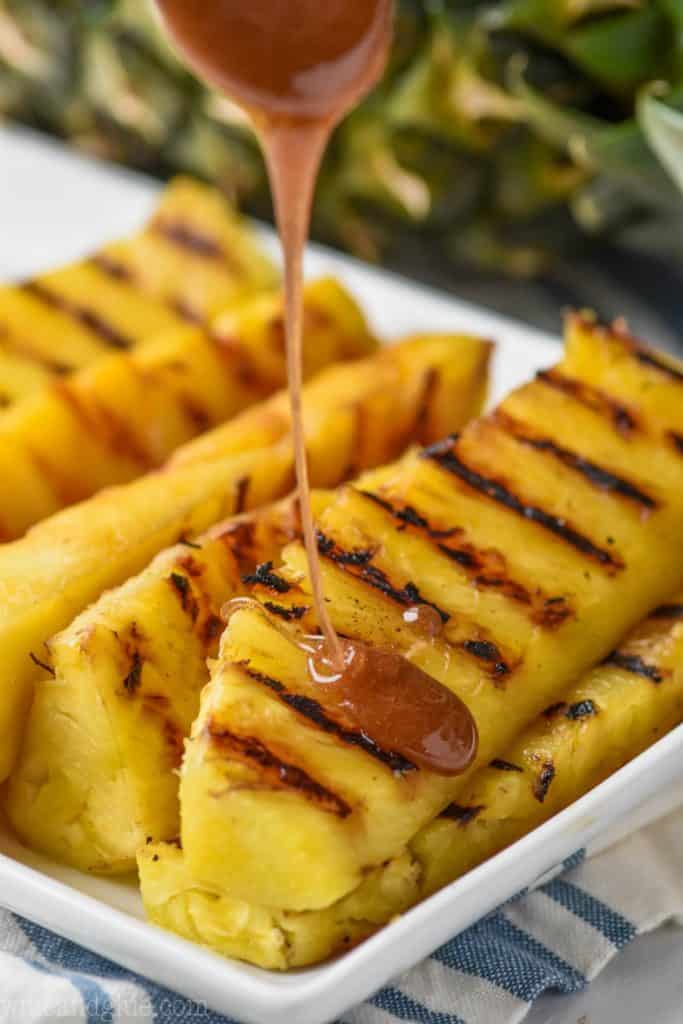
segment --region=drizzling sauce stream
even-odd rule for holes
[[[419,762],[425,741],[431,752],[423,763],[447,775],[465,769],[476,749],[476,727],[466,707],[449,691],[393,651],[339,640],[327,610],[311,507],[302,410],[302,258],[309,229],[312,200],[321,159],[334,127],[377,82],[384,68],[391,40],[392,0],[156,0],[177,45],[200,75],[244,107],[251,117],[266,156],[285,259],[287,358],[292,411],[292,426],[303,531],[315,607],[324,642],[316,658],[337,698],[375,740],[399,750],[408,746]]]

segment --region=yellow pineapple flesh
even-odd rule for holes
[[[516,393],[489,416],[468,426],[461,435],[364,477],[327,506],[318,520],[327,598],[334,623],[342,634],[374,644],[391,643],[462,698],[473,712],[481,734],[478,756],[470,771],[455,781],[403,763],[389,750],[369,749],[321,688],[309,682],[300,634],[314,628],[305,557],[300,543],[285,549],[282,566],[257,583],[252,593],[268,604],[268,610],[244,609],[232,618],[188,748],[181,779],[182,841],[188,869],[196,882],[240,899],[293,911],[326,908],[356,888],[366,873],[403,850],[415,834],[457,797],[474,772],[503,751],[514,737],[581,674],[611,651],[622,635],[675,589],[683,575],[683,463],[680,451],[667,438],[680,417],[683,377],[678,367],[663,368],[618,337],[622,373],[605,363],[577,360],[570,344],[566,360],[553,371],[582,385],[563,393],[596,427],[566,440],[555,419],[535,420],[536,394],[550,386],[542,378]],[[444,620],[443,636],[428,644],[403,617],[406,608],[421,602],[433,605]],[[638,426],[627,433],[613,409],[633,404]],[[636,405],[632,387],[638,379],[647,399]]]
[[[0,681],[0,734],[5,741],[0,775],[6,775],[12,764],[23,714],[39,671],[30,656],[50,662],[43,645],[103,592],[141,571],[156,553],[183,538],[191,538],[226,515],[251,509],[285,495],[294,483],[287,397],[284,393],[217,429],[218,442],[202,455],[190,444],[191,458],[180,454],[174,463],[127,486],[112,489],[36,525],[24,539],[0,548],[0,640],[6,655]],[[480,409],[491,345],[471,338],[447,336],[404,342],[350,366],[340,366],[324,373],[325,388],[315,381],[306,387],[304,409],[313,478],[318,485],[336,485],[354,471],[397,456],[412,440],[435,437],[434,431],[455,429]],[[122,602],[112,595],[106,601],[116,609],[114,630],[128,634],[120,615],[128,615],[129,628],[139,615],[152,620],[146,629],[163,648],[168,638],[162,622],[152,629],[160,591],[168,596],[168,583],[152,571],[139,585],[132,583]],[[92,644],[79,664],[92,665],[96,680],[102,663],[103,688],[116,678],[117,652]],[[199,675],[197,686],[208,680],[201,639],[189,628],[184,635]],[[68,746],[53,745],[44,748],[47,761],[70,755]],[[41,832],[27,803],[22,833]],[[372,443],[359,445],[359,428],[372,424]],[[73,629],[87,634],[88,614]],[[179,644],[179,667],[183,666],[187,648]],[[220,600],[231,597],[229,579]],[[139,604],[127,607],[132,592]],[[384,416],[374,419],[378,402]]]
[[[195,326],[181,326],[129,352],[106,358],[54,384],[0,416],[0,473],[5,483],[0,504],[0,539],[13,540],[34,523],[68,505],[91,496],[104,486],[125,482],[161,465],[178,446],[228,419],[251,404],[281,388],[287,382],[283,341],[283,296],[278,292],[242,301],[234,310],[219,317],[211,333]],[[354,299],[333,279],[320,279],[304,286],[306,377],[334,361],[362,357],[377,346]]]
[[[683,720],[683,594],[678,595],[636,628],[609,658],[584,676],[547,709],[500,756],[476,773],[458,801],[418,832],[407,849],[367,875],[357,889],[328,908],[300,913],[264,907],[232,898],[224,891],[201,886],[192,876],[179,846],[166,843],[145,845],[137,855],[143,899],[150,921],[224,954],[278,970],[309,965],[345,950],[442,886],[453,881],[572,803]]]
[[[98,258],[102,268],[157,297],[190,317],[206,320],[218,313],[231,301],[247,292],[270,288],[277,282],[277,273],[254,233],[217,190],[187,178],[175,178],[162,194],[159,204],[144,229],[132,238],[106,246]]]

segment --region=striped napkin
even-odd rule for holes
[[[565,863],[563,872],[537,890],[519,896],[438,950],[433,956],[343,1018],[344,1024],[396,1024],[397,1020],[427,1024],[519,1024],[537,998],[547,991],[569,994],[583,989],[632,938],[675,919],[683,923],[683,810],[679,810],[588,859],[582,851]],[[228,1019],[157,986],[9,912],[0,910],[0,1024],[42,1024],[54,1021],[94,1024],[225,1024]]]

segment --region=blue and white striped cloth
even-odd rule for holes
[[[679,811],[590,859],[578,854],[567,864],[564,873],[537,890],[520,896],[438,950],[432,957],[344,1017],[344,1024],[397,1024],[398,1020],[426,1024],[518,1024],[543,992],[573,993],[583,989],[632,938],[677,918],[683,923],[683,811]],[[175,995],[7,911],[0,911],[0,1024],[43,1024],[54,1021],[83,1024],[224,1024],[227,1019]]]

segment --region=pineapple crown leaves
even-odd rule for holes
[[[662,101],[659,97],[666,96],[669,90],[664,83],[657,83],[648,89],[643,91],[639,97],[637,105],[637,117],[649,144],[675,183],[683,192],[683,103],[679,110]]]

